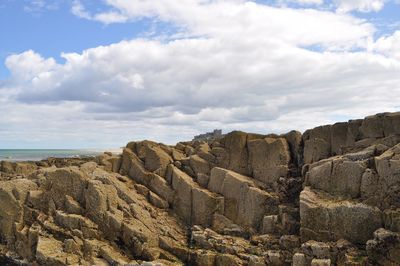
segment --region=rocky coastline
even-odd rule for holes
[[[170,146],[150,141],[130,142],[119,156],[108,152],[96,157],[59,159],[53,158],[38,162],[0,162],[0,243],[1,265],[180,265],[221,266],[246,265],[252,266],[273,265],[315,266],[338,265],[400,265],[400,113],[383,113],[361,119],[317,127],[304,132],[292,131],[286,134],[255,134],[235,131],[215,140],[183,142]]]

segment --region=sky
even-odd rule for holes
[[[320,125],[360,118],[377,113],[400,111],[400,0],[260,0],[256,1],[230,0],[0,0],[0,148],[96,148],[119,147],[132,140],[150,139],[171,144],[217,128],[227,132],[234,130],[262,133],[282,133],[295,129],[301,131]]]

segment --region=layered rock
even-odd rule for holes
[[[43,265],[236,265],[399,265],[400,201],[400,113],[384,113],[358,120],[317,127],[302,134],[296,131],[281,135],[263,135],[234,131],[220,138],[203,141],[182,142],[172,147],[149,141],[129,142],[121,155],[106,153],[95,158],[77,159],[50,159],[40,162],[18,163],[0,162],[0,252],[7,260]]]

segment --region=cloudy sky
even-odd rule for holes
[[[130,140],[151,139],[168,143],[189,139],[194,135],[217,128],[227,132],[235,129],[260,133],[285,132],[293,129],[304,130],[318,125],[362,117],[379,112],[400,110],[400,0],[270,0],[266,1],[222,0],[0,0],[0,148],[100,148],[121,146]]]

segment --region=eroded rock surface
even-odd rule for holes
[[[235,131],[219,138],[202,141],[183,142],[170,146],[150,141],[129,142],[121,155],[106,153],[95,158],[75,159],[50,159],[39,162],[0,162],[0,251],[5,261],[29,265],[201,265],[205,266],[246,265],[400,265],[400,113],[384,113],[358,120],[323,126],[308,130],[304,134],[294,131],[281,135],[262,135]]]

